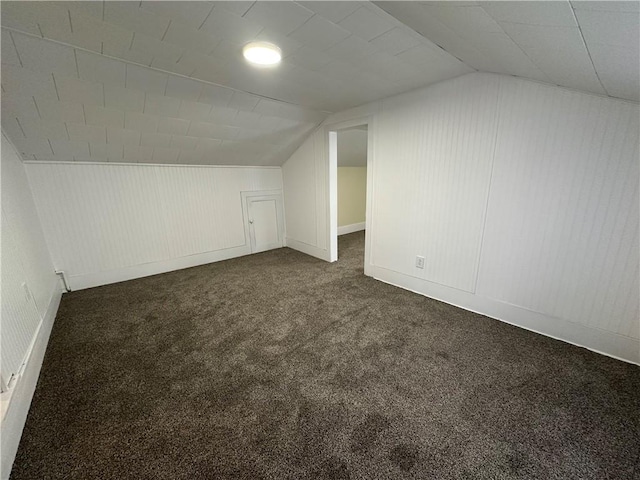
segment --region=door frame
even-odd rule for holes
[[[285,246],[284,215],[283,191],[279,189],[280,190],[246,191],[241,192],[241,199],[245,241],[245,246],[248,246],[251,254],[255,253],[259,253],[267,250],[256,250],[251,238],[251,226],[249,221],[248,202],[249,199],[259,199],[259,197],[276,199],[276,213],[277,217],[278,231],[281,247]]]
[[[364,274],[372,277],[371,268],[373,264],[372,251],[373,226],[372,222],[373,216],[374,168],[374,143],[375,119],[373,115],[362,115],[351,119],[327,124],[324,128],[325,143],[328,160],[327,165],[328,190],[327,215],[329,222],[327,244],[329,248],[329,261],[334,262],[338,260],[338,210],[337,187],[337,131],[367,125],[367,172],[366,195],[365,230],[365,245]]]

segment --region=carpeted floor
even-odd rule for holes
[[[640,479],[640,368],[633,366],[363,277],[363,232],[340,237],[340,260],[332,265],[286,248],[223,262],[64,295],[11,479],[397,479]]]

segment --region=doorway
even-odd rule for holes
[[[282,205],[282,191],[269,191],[267,192],[242,192],[242,198],[243,210],[245,221],[245,238],[248,238],[251,250],[251,253],[257,253],[277,248],[283,247],[284,231],[284,219]]]
[[[337,167],[338,223],[337,235],[340,236],[357,232],[364,231],[366,226],[366,197],[367,143],[367,125],[337,131]],[[337,255],[340,259],[340,250]]]
[[[371,231],[372,159],[372,118],[366,117],[328,126],[329,180],[329,214],[330,226],[329,231],[330,261],[338,261],[338,237],[364,231],[364,265],[366,275],[370,256]],[[348,237],[344,237],[340,242],[345,243]]]

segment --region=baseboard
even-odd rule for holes
[[[547,336],[627,362],[640,365],[640,340],[606,331],[533,311],[517,306],[417,278],[380,267],[370,266],[369,272],[375,279],[436,299],[463,309],[477,313]]]
[[[0,473],[2,480],[7,480],[10,474],[36,386],[51,332],[61,299],[62,294],[56,280],[56,287],[50,301],[48,308],[36,334],[36,339],[26,364],[25,369],[10,393],[11,397],[1,427],[1,469]]]
[[[137,265],[106,271],[95,272],[77,275],[71,275],[68,277],[69,285],[72,290],[78,290],[130,280],[211,263],[229,259],[251,254],[251,248],[247,245],[235,247],[154,262]]]
[[[357,223],[338,227],[338,236],[355,232],[365,230],[365,227],[366,223],[364,222],[360,222],[362,223]]]
[[[291,238],[286,238],[286,245],[290,248],[320,259],[325,261],[329,261],[329,254],[328,250],[321,249],[317,247],[295,240]]]

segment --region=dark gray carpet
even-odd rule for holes
[[[12,479],[394,479],[640,479],[640,372],[639,368],[363,277],[363,232],[340,237],[340,261],[331,265],[286,248],[256,255],[64,295],[13,472]]]

